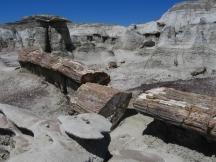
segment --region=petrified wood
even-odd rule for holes
[[[24,67],[28,69],[37,74],[45,76],[48,81],[52,82],[57,83],[59,86],[66,90],[67,87],[72,87],[73,89],[77,89],[80,85],[85,83],[90,82],[96,83],[104,85],[108,84],[110,81],[110,76],[104,72],[100,71],[89,70],[85,65],[75,61],[69,58],[66,58],[46,53],[41,51],[37,49],[23,49],[19,54],[18,60],[22,67]]]
[[[113,124],[113,126],[116,125],[123,115],[129,103],[132,96],[132,93],[122,92],[113,88],[96,84],[92,83],[86,83],[81,86],[77,91],[75,95],[71,97],[71,102],[73,106],[74,110],[80,113],[97,113],[104,116],[105,117],[110,119]]]
[[[216,97],[212,97],[193,93],[184,92],[169,88],[165,88],[161,87],[163,88],[158,88],[147,91],[139,96],[134,103],[134,108],[139,111],[155,118],[177,126],[192,130],[197,132],[203,135],[212,140],[216,140]]]

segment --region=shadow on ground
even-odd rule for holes
[[[209,141],[204,137],[192,131],[181,128],[168,124],[165,123],[158,120],[154,120],[153,122],[149,124],[147,128],[143,131],[143,135],[149,135],[157,137],[164,141],[166,143],[170,143],[175,144],[186,147],[190,149],[195,150],[199,152],[205,154],[203,155],[209,156],[216,155],[216,142],[210,141]]]
[[[78,138],[70,134],[67,134],[68,136],[79,143],[79,145],[80,145],[89,152],[95,155],[104,159],[104,161],[108,161],[111,157],[111,155],[108,149],[108,147],[111,141],[111,137],[110,137],[109,133],[104,133],[104,138],[102,139],[94,140],[88,139],[90,140]]]
[[[174,88],[174,89],[182,91],[195,93],[203,95],[214,96],[216,96],[216,77],[211,77],[213,78],[199,78],[188,80],[181,80],[164,82],[152,84],[144,84],[140,87],[136,89],[140,89],[139,88],[144,92],[153,88],[162,87]]]

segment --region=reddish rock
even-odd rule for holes
[[[147,91],[145,93],[141,94],[138,98],[134,103],[135,109],[152,117],[174,125],[195,131],[203,135],[212,140],[216,140],[216,98],[208,96],[192,93],[184,92],[169,88],[157,88]]]
[[[116,125],[123,115],[129,103],[132,96],[132,94],[130,93],[122,92],[113,88],[96,84],[92,83],[86,83],[81,86],[77,91],[75,95],[76,96],[71,97],[71,102],[73,105],[73,107],[77,112],[82,113],[97,113],[107,118],[110,118],[113,125]]]
[[[26,50],[22,50],[19,54],[19,58],[18,59],[22,67],[24,67],[32,71],[37,74],[45,76],[48,80],[52,82],[56,82],[64,87],[72,87],[76,89],[77,88],[82,84],[89,82],[92,82],[104,85],[108,84],[110,81],[110,76],[104,72],[100,71],[89,70],[85,65],[79,62],[77,62],[69,58],[66,58],[46,53],[41,51],[37,49],[24,49]]]

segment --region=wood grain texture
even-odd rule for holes
[[[134,107],[139,111],[155,118],[166,122],[172,124],[188,129],[195,131],[211,139],[216,140],[216,98],[214,97],[179,91],[171,88],[165,88],[161,87],[147,91],[139,96],[134,103]]]
[[[66,77],[71,79],[75,82],[79,84],[83,84],[87,82],[92,82],[105,85],[109,83],[110,81],[110,76],[104,72],[102,71],[97,71],[88,69],[85,65],[79,62],[77,62],[69,58],[62,57],[43,52],[37,49],[25,49],[21,51],[20,51],[18,59],[21,65],[24,65],[25,63],[29,63],[33,65],[36,65],[41,67],[58,73]]]
[[[110,119],[114,125],[118,122],[123,115],[129,103],[132,96],[132,93],[122,92],[113,88],[93,83],[86,83],[81,86],[77,91],[75,95],[71,97],[71,102],[73,105],[74,110],[80,113],[97,113],[104,116],[105,117]]]

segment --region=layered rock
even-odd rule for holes
[[[215,118],[216,112],[215,106],[216,104],[216,98],[197,94],[179,91],[173,89],[167,88],[157,88],[148,91],[140,95],[134,104],[135,109],[146,114],[158,119],[174,125],[195,131],[203,135],[212,140],[216,140],[216,132],[215,134],[216,124]]]
[[[19,55],[18,59],[22,67],[24,67],[32,71],[37,74],[45,76],[47,80],[51,82],[56,84],[65,92],[67,92],[67,88],[69,87],[75,89],[77,89],[80,85],[85,83],[88,82],[92,82],[102,84],[107,84],[111,81],[109,75],[104,72],[100,71],[89,70],[85,65],[68,58],[63,58],[59,56],[49,54],[41,51],[37,49],[30,49],[28,50],[22,50]]]
[[[21,48],[29,48],[36,47],[41,49],[46,52],[57,52],[62,54],[66,56],[70,56],[73,49],[74,48],[72,44],[68,28],[67,27],[68,20],[56,16],[38,15],[39,16],[34,16],[26,17],[21,20],[14,23],[8,24],[4,26],[2,30],[6,30],[10,33],[12,33],[12,37],[10,42],[8,42],[6,38],[3,38],[2,44],[5,45],[1,48],[8,48],[15,49],[15,45],[11,44],[11,42],[14,43],[18,43]]]
[[[202,21],[200,22],[209,23],[214,23],[215,21],[215,16],[214,16],[216,11],[215,8],[215,1],[213,0],[198,0],[194,1],[184,1],[175,5],[165,13],[159,21],[164,23],[168,26],[173,26],[177,28],[190,24],[199,24],[201,19]]]

